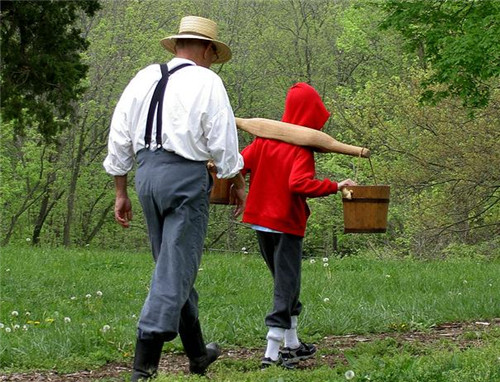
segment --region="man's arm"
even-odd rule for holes
[[[114,210],[115,214],[115,219],[122,227],[127,228],[131,225],[129,223],[132,218],[132,207],[131,202],[128,196],[127,189],[127,175],[121,176],[114,176],[115,188],[115,206]]]
[[[232,183],[230,193],[230,204],[235,204],[236,206],[234,213],[234,216],[237,217],[244,211],[246,199],[246,184],[244,178],[240,172],[234,177],[229,179]]]

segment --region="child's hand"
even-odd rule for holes
[[[357,185],[356,182],[355,182],[350,179],[346,179],[338,183],[338,189],[341,190],[346,187],[352,186],[356,186]]]

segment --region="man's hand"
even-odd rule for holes
[[[115,215],[115,219],[121,226],[125,228],[129,228],[130,224],[129,222],[131,221],[133,216],[132,211],[132,207],[130,199],[127,197],[117,197],[115,200],[115,210],[114,208]]]
[[[116,198],[115,199],[115,206],[114,211],[115,215],[115,219],[121,226],[125,228],[129,228],[130,224],[129,223],[132,219],[132,205],[127,193],[127,176],[126,175],[122,176],[115,176],[114,178]]]
[[[230,190],[230,204],[236,205],[234,212],[234,216],[236,217],[242,214],[245,208],[246,196],[246,184],[244,179],[240,172],[235,177],[231,178],[232,184]]]

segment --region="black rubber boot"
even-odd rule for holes
[[[199,321],[197,320],[192,326],[188,327],[181,322],[179,329],[179,333],[185,352],[189,359],[189,369],[190,373],[201,375],[204,375],[209,365],[215,361],[219,356],[221,352],[220,348],[217,343],[212,343],[205,345]]]
[[[137,339],[133,367],[133,373],[131,379],[132,382],[143,381],[147,381],[156,377],[164,340],[145,340]]]

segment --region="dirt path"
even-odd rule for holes
[[[480,339],[471,339],[471,336],[462,336],[466,332],[480,332],[490,330],[494,328],[500,328],[500,318],[484,322],[448,323],[435,327],[431,330],[423,332],[408,332],[404,333],[396,332],[378,334],[331,336],[324,337],[322,341],[317,343],[318,348],[336,348],[340,351],[336,354],[323,355],[314,359],[301,363],[301,368],[309,368],[321,365],[333,366],[346,362],[343,353],[346,349],[352,348],[361,342],[370,342],[386,338],[392,338],[401,343],[408,342],[431,343],[442,340],[444,338],[456,342],[460,348],[479,347],[483,344]],[[79,372],[68,374],[60,374],[53,372],[18,373],[6,375],[0,375],[0,382],[85,382],[103,378],[118,381],[131,371],[130,365],[118,364],[110,364],[97,370]],[[188,373],[188,360],[182,353],[164,353],[160,366],[160,370],[165,373]],[[256,364],[259,362],[263,349],[257,349],[237,348],[222,353],[221,359],[255,360]]]

